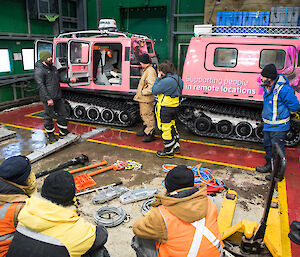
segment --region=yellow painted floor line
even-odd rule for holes
[[[12,124],[4,123],[0,122],[0,124],[12,127],[26,129],[26,130],[30,130],[43,131],[43,129],[39,129],[26,127]]]
[[[78,125],[87,126],[93,127],[96,128],[99,126],[95,125],[83,123],[71,121],[68,121],[69,123]],[[36,112],[29,114],[23,116],[34,118],[43,119],[43,117],[38,116],[34,116],[34,115],[42,112],[44,111],[40,111]],[[58,120],[54,119],[52,120],[56,121]]]
[[[196,161],[208,163],[212,164],[225,166],[239,168],[241,169],[254,171],[256,169],[254,168],[243,166],[237,165],[214,161],[203,159],[186,156],[179,155],[175,154],[175,157],[183,159],[187,159]],[[145,152],[156,153],[156,151],[152,150],[135,147],[123,145],[116,144],[98,140],[88,139],[87,141],[104,144],[118,147],[125,148],[133,150],[141,151]]]
[[[291,255],[291,243],[289,237],[288,239],[289,228],[288,207],[287,200],[286,183],[284,178],[281,182],[278,182],[278,196],[280,212],[281,231],[282,249],[283,257],[290,257]]]
[[[219,144],[213,143],[211,143],[199,141],[184,139],[180,139],[180,141],[192,143],[206,145],[220,147],[224,148],[235,149],[239,150],[255,152],[260,153],[265,153],[265,151],[253,149],[248,148],[244,148],[232,146]],[[125,130],[126,129],[111,128],[111,130],[119,131],[133,134],[137,133],[135,131]],[[159,136],[158,138],[160,138]]]
[[[234,149],[238,150],[255,152],[260,153],[265,153],[265,151],[247,148],[244,148],[232,146],[206,142],[191,140],[184,139],[180,139],[180,141],[198,144],[213,146],[225,148]],[[111,130],[124,132],[133,134],[137,132],[133,131],[132,131],[124,129],[114,128],[110,128]],[[32,113],[31,113],[24,116],[29,117],[43,119],[43,117],[35,116],[33,115],[40,113],[44,111],[39,111]],[[68,122],[70,123],[85,126],[98,127],[95,125],[91,125],[83,123],[70,121]]]

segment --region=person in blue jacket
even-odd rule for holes
[[[164,144],[164,150],[157,151],[156,155],[162,158],[166,157],[169,158],[173,158],[175,153],[180,153],[179,136],[176,126],[175,122],[176,114],[178,111],[179,102],[183,87],[183,82],[181,78],[176,74],[176,70],[173,63],[167,60],[158,65],[158,76],[152,88],[152,93],[158,96],[157,105],[156,103],[155,111],[157,122],[158,129],[162,132],[162,137]]]
[[[264,132],[264,144],[266,164],[263,166],[256,167],[256,171],[263,173],[271,172],[271,163],[272,145],[277,142],[283,153],[285,153],[285,140],[287,132],[290,128],[290,112],[295,112],[300,110],[300,105],[292,87],[290,85],[288,79],[284,75],[278,74],[274,64],[268,64],[263,69],[261,73],[261,84],[264,88],[264,96],[262,117],[264,124],[263,130]],[[265,179],[271,179],[268,174]]]

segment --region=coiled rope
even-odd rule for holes
[[[106,227],[114,227],[119,225],[123,222],[128,222],[130,217],[121,207],[109,206],[104,206],[106,207],[102,207],[95,212],[94,217],[95,221],[98,225],[102,225]],[[107,215],[108,215],[108,217],[104,216]],[[111,216],[114,215],[113,217]]]

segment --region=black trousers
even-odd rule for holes
[[[60,133],[65,134],[67,130],[67,125],[68,123],[66,118],[68,114],[67,111],[65,104],[63,99],[56,99],[58,100],[53,100],[54,104],[55,105],[51,105],[51,106],[47,104],[47,100],[45,103],[43,100],[44,112],[44,127],[47,133],[51,133],[54,132],[54,126],[53,119],[57,117],[57,123]]]

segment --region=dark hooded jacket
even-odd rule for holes
[[[34,74],[35,79],[37,83],[39,91],[41,101],[47,101],[51,99],[54,100],[60,99],[62,96],[62,94],[60,86],[60,82],[59,73],[55,66],[51,66],[51,67],[45,65],[40,61],[39,60],[36,64],[36,68]]]

